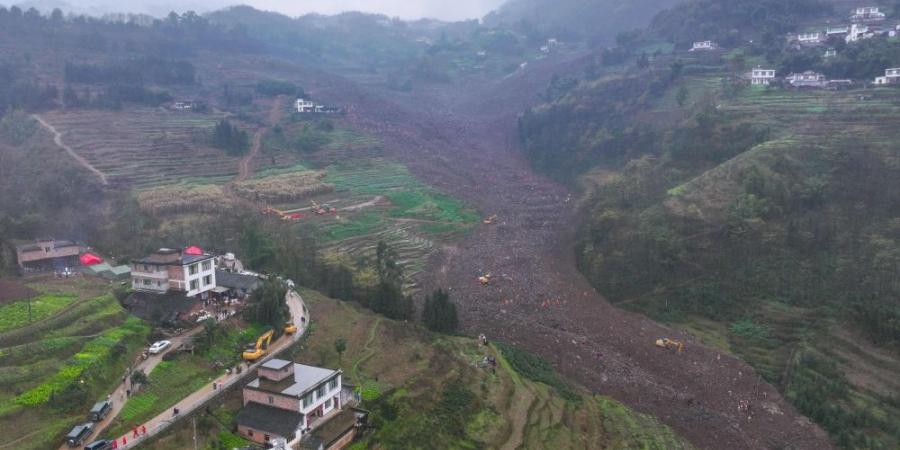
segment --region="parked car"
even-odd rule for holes
[[[74,427],[68,434],[66,437],[66,442],[69,447],[77,447],[82,444],[89,437],[93,430],[95,424],[88,422]]]
[[[84,450],[110,450],[114,449],[112,440],[99,440],[89,444],[84,447]]]
[[[150,346],[149,351],[150,354],[157,354],[163,351],[171,346],[171,341],[166,340],[162,340],[156,342]]]
[[[88,419],[93,422],[98,422],[102,420],[109,414],[112,409],[112,405],[111,401],[105,400],[94,404],[89,413]]]

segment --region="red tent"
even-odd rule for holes
[[[80,256],[80,260],[81,264],[85,266],[89,266],[98,264],[103,263],[104,260],[100,257],[94,254],[90,253],[85,253]]]
[[[294,220],[298,220],[303,218],[304,217],[303,214],[299,213],[294,213],[289,215],[289,218]]]
[[[184,250],[184,253],[190,255],[203,255],[203,249],[197,246],[190,246]]]

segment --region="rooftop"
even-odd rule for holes
[[[261,367],[274,370],[280,370],[287,366],[287,365],[291,364],[291,361],[284,360],[275,358],[277,359],[272,359],[263,364]]]
[[[252,275],[246,275],[232,272],[217,270],[216,273],[216,284],[220,286],[224,286],[229,288],[250,290],[256,287],[259,282],[259,278]]]
[[[163,248],[143,258],[131,261],[134,263],[160,265],[176,264],[185,265],[190,264],[204,260],[214,258],[211,254],[194,255],[185,253],[180,250]]]
[[[39,243],[21,245],[16,247],[17,250],[21,252],[42,251],[44,246],[43,244],[51,244],[51,247],[54,248],[77,247],[78,245],[72,241],[64,240],[41,240],[37,242]]]
[[[341,373],[340,370],[336,370],[305,365],[303,364],[294,363],[294,370],[293,379],[289,378],[279,382],[273,382],[256,378],[247,385],[248,387],[271,392],[275,392],[299,398],[331,378]]]
[[[250,402],[239,412],[236,418],[237,424],[251,428],[272,433],[287,438],[293,438],[304,416],[299,412],[273,407],[254,402]]]

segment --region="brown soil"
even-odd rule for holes
[[[549,58],[499,82],[482,81],[418,89],[411,93],[380,93],[333,76],[311,76],[306,84],[317,96],[348,107],[348,120],[383,140],[387,154],[407,164],[419,178],[474,205],[486,215],[498,214],[495,225],[481,225],[462,242],[435,253],[429,270],[419,276],[425,292],[434,287],[448,288],[460,309],[466,331],[517,344],[552,361],[560,371],[600,393],[607,394],[640,411],[654,415],[701,448],[807,448],[824,449],[833,447],[825,433],[783,400],[775,388],[763,381],[747,364],[644,317],[617,309],[604,300],[575,267],[572,241],[579,219],[566,187],[533,173],[524,159],[515,136],[516,115],[534,102],[553,74],[578,70],[581,60],[555,61]],[[665,335],[687,342],[686,354],[679,355],[654,347],[654,340]],[[481,286],[475,278],[487,271],[495,276],[490,286]],[[750,413],[737,410],[740,400],[751,401]]]
[[[37,292],[24,285],[14,281],[8,280],[0,279],[0,306],[14,301],[26,299],[37,295]]]

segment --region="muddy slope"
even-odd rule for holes
[[[421,179],[472,204],[486,215],[498,214],[497,224],[481,226],[464,241],[436,252],[422,281],[423,286],[448,288],[461,309],[464,326],[470,333],[485,333],[491,338],[516,343],[551,360],[562,372],[602,394],[609,395],[641,411],[655,415],[699,447],[708,449],[779,448],[817,449],[832,448],[826,434],[790,406],[746,364],[641,316],[614,308],[597,293],[575,267],[571,242],[579,217],[568,189],[532,172],[519,151],[515,133],[515,115],[538,100],[536,96],[560,67],[578,67],[578,58],[565,61],[546,61],[499,81],[421,89],[409,94],[378,92],[336,77],[320,77],[310,86],[317,96],[352,106],[348,117],[359,126],[381,137],[389,154],[407,164]],[[687,353],[679,355],[654,347],[654,340],[662,335],[687,341]],[[475,277],[488,272],[495,276],[491,286],[480,286]],[[740,401],[750,401],[750,411],[739,411]]]

